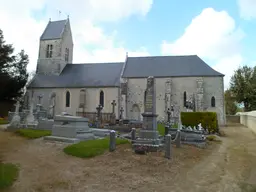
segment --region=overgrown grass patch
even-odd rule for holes
[[[18,176],[19,172],[19,170],[18,166],[15,165],[10,163],[0,163],[0,190],[3,189],[4,189],[11,186],[16,180]]]
[[[23,137],[30,139],[34,139],[42,137],[51,135],[51,131],[45,130],[28,129],[27,129],[20,129],[16,131],[17,134]]]
[[[247,183],[241,183],[243,182],[239,183],[240,189],[241,187],[242,192],[256,192],[256,185],[249,184]]]
[[[217,142],[221,142],[221,140],[217,138],[218,137],[214,135],[210,135],[205,138],[209,141]]]
[[[82,158],[89,158],[97,156],[103,154],[108,148],[109,150],[109,137],[102,139],[91,140],[87,141],[82,141],[76,144],[71,145],[64,148],[63,150],[66,154]],[[116,145],[131,143],[128,140],[116,138]]]

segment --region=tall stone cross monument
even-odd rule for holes
[[[157,122],[156,105],[156,92],[155,81],[154,77],[148,77],[147,80],[147,84],[145,96],[144,107],[144,113],[142,114],[143,118],[143,129],[140,130],[139,137],[134,143],[133,146],[135,150],[136,153],[143,153],[153,151],[157,151],[161,144],[159,137],[159,134],[157,128]]]

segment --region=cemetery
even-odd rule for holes
[[[213,167],[204,165],[209,162],[221,162],[220,157],[224,158],[215,154],[230,148],[233,144],[220,137],[216,112],[193,112],[193,102],[187,102],[188,112],[177,112],[173,104],[167,111],[167,121],[158,121],[156,111],[156,95],[154,77],[148,77],[142,122],[136,122],[120,118],[110,124],[102,126],[101,117],[102,105],[96,106],[97,117],[95,122],[90,123],[88,118],[79,116],[73,116],[65,112],[56,115],[52,104],[48,110],[42,108],[39,97],[35,109],[32,102],[28,109],[21,109],[18,101],[14,112],[9,112],[8,121],[5,131],[0,132],[0,153],[4,162],[11,162],[14,167],[18,162],[23,173],[22,177],[17,177],[19,168],[15,169],[14,175],[8,184],[0,184],[4,186],[11,185],[17,178],[20,182],[15,186],[24,192],[28,187],[36,191],[79,190],[85,191],[90,190],[103,191],[121,188],[125,191],[138,189],[142,191],[148,190],[147,185],[151,185],[162,191],[168,191],[169,188],[178,189],[177,183],[181,183],[190,174],[203,174],[202,177],[206,179],[207,171],[212,171]],[[113,115],[115,110],[115,101],[112,101]],[[236,156],[236,151],[231,151],[228,155]],[[248,131],[243,141],[248,142]],[[190,185],[184,185],[183,189],[189,189]],[[210,177],[220,177],[217,169],[217,174]],[[252,157],[245,152],[243,156]],[[40,171],[40,177],[34,177]],[[241,163],[248,162],[245,158]],[[239,146],[237,150],[244,151]],[[12,152],[17,148],[17,153]],[[228,133],[232,136],[232,131]],[[236,166],[231,163],[231,167]],[[41,182],[36,182],[38,178]]]

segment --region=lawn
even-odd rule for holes
[[[76,144],[71,145],[64,148],[63,150],[66,154],[82,158],[88,158],[97,156],[103,154],[108,148],[109,150],[109,138],[103,138],[105,139],[100,139],[85,141],[80,142]],[[116,145],[125,144],[129,143],[129,141],[127,140],[117,138],[116,141]]]
[[[3,189],[4,189],[12,185],[17,178],[18,177],[19,169],[16,165],[9,163],[0,163],[0,190]]]
[[[51,131],[45,130],[28,129],[19,129],[21,130],[17,130],[16,133],[21,136],[29,139],[36,139],[42,137],[51,135]]]

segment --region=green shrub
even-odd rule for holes
[[[20,129],[16,131],[17,134],[21,136],[25,137],[29,139],[34,139],[42,137],[51,135],[51,131],[45,130],[28,129],[27,129]]]
[[[216,136],[212,135],[208,136],[205,138],[210,141],[215,141],[216,140]]]
[[[63,150],[66,154],[82,158],[89,158],[97,156],[103,154],[108,148],[109,150],[109,137],[102,139],[91,140],[87,141],[82,141],[76,144],[70,145],[64,148]],[[117,138],[116,141],[116,145],[125,144],[129,143],[129,141],[124,139],[121,139]]]
[[[0,189],[4,189],[11,186],[15,181],[17,179],[19,171],[19,169],[16,165],[9,163],[0,163]]]
[[[218,132],[218,128],[217,115],[215,112],[181,112],[181,120],[183,125],[188,126],[193,126],[191,127],[197,126],[200,122],[202,126],[202,127],[206,128],[211,133]]]

